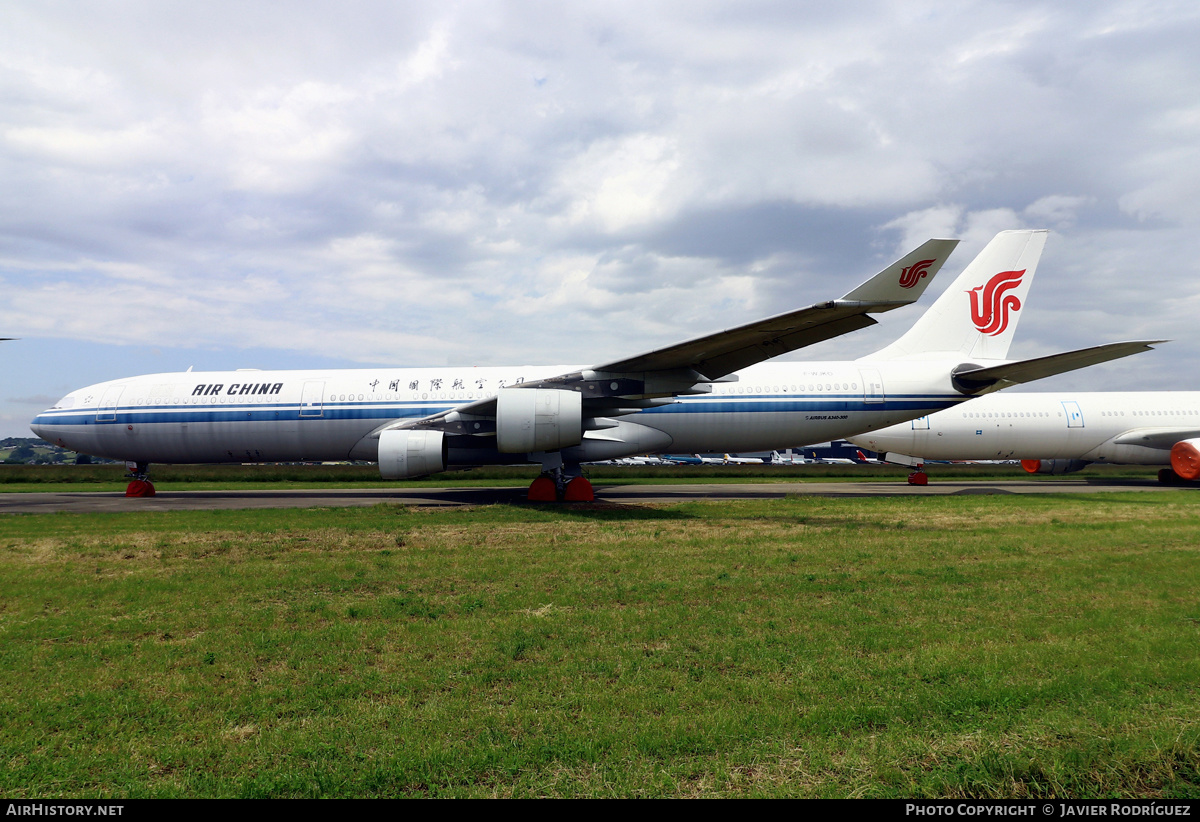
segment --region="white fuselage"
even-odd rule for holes
[[[1101,463],[1161,465],[1170,464],[1170,449],[1175,442],[1195,437],[1200,428],[1200,392],[1108,392],[1068,394],[994,394],[966,402],[955,408],[887,428],[849,437],[856,446],[931,460],[985,460],[1000,459],[1037,460],[1070,459]]]
[[[569,366],[520,367],[201,372],[155,374],[105,382],[75,391],[32,421],[33,432],[47,441],[85,454],[139,462],[165,463],[273,462],[359,459],[376,460],[378,441],[367,435],[392,421],[421,418],[491,396],[500,388],[576,370]],[[953,406],[967,398],[950,385],[949,371],[958,361],[927,360],[918,362],[831,362],[765,363],[742,370],[737,381],[714,384],[712,393],[678,397],[674,403],[619,417],[620,423],[635,425],[599,433],[605,449],[598,459],[652,452],[719,452],[757,451],[831,439],[886,426]],[[450,464],[464,465],[522,461],[521,455],[497,454],[488,437],[458,437],[450,447]],[[613,443],[626,429],[643,432]],[[595,444],[585,432],[583,445]]]

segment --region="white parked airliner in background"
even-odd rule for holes
[[[766,462],[761,458],[738,457],[725,453],[723,456],[722,462],[727,465],[749,465],[753,464],[760,465]]]
[[[1200,479],[1200,392],[1104,392],[1068,394],[1007,394],[984,397],[926,417],[849,438],[856,445],[886,453],[885,460],[905,464],[927,460],[1019,460],[1029,473],[1070,473],[1092,463],[1170,466],[1174,473],[1159,473],[1163,481]]]
[[[270,462],[351,459],[377,461],[384,479],[417,477],[456,466],[522,462],[540,463],[544,474],[530,487],[530,499],[591,500],[591,487],[581,475],[580,463],[667,451],[690,453],[764,451],[794,443],[830,440],[927,415],[996,389],[1147,350],[1149,341],[1115,343],[1022,362],[1005,359],[1046,239],[1045,230],[1001,232],[903,337],[875,354],[855,361],[765,363],[769,358],[876,323],[870,315],[915,302],[956,245],[955,240],[930,240],[843,297],[647,353],[590,367],[389,368],[319,371],[244,371],[160,374],[109,381],[74,391],[32,421],[33,431],[45,440],[82,453],[126,460],[134,465],[129,495],[153,494],[145,475],[150,463]]]

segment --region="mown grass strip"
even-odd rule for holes
[[[813,498],[678,506],[488,507],[462,510],[362,509],[9,516],[0,519],[0,722],[0,789],[8,796],[1190,796],[1200,793],[1198,505],[1185,493],[842,500]]]
[[[536,477],[539,469],[531,466],[501,466],[452,471],[410,481],[382,481],[375,464],[277,465],[153,465],[151,477],[161,491],[180,490],[205,491],[242,490],[462,487],[489,486],[524,487]],[[897,466],[852,465],[757,466],[753,465],[687,466],[587,466],[585,470],[593,482],[601,485],[626,484],[807,482],[903,481],[910,469]],[[125,467],[113,465],[0,465],[0,493],[95,491],[104,492],[122,491],[126,488]],[[934,481],[1079,481],[1100,482],[1120,480],[1154,481],[1157,468],[1134,466],[1090,466],[1085,472],[1069,476],[1028,475],[1017,465],[961,465],[930,465],[929,472]]]

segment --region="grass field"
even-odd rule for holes
[[[1200,796],[1200,503],[1189,490],[1170,493],[820,499],[644,506],[405,508],[0,516],[0,793],[10,797],[552,796],[1157,797]]]

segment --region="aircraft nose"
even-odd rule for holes
[[[30,428],[35,435],[49,444],[74,450],[79,450],[72,445],[78,445],[74,441],[75,437],[71,438],[73,442],[69,444],[63,437],[64,433],[62,427],[51,423],[47,414],[43,413],[35,417],[30,424]]]
[[[902,450],[905,445],[910,444],[911,436],[902,435],[888,429],[884,429],[846,438],[853,444],[859,447],[879,452],[894,451]]]
[[[44,440],[49,441],[48,436],[48,430],[49,426],[45,425],[43,421],[43,415],[39,414],[33,420],[30,424],[30,428],[35,435]]]

